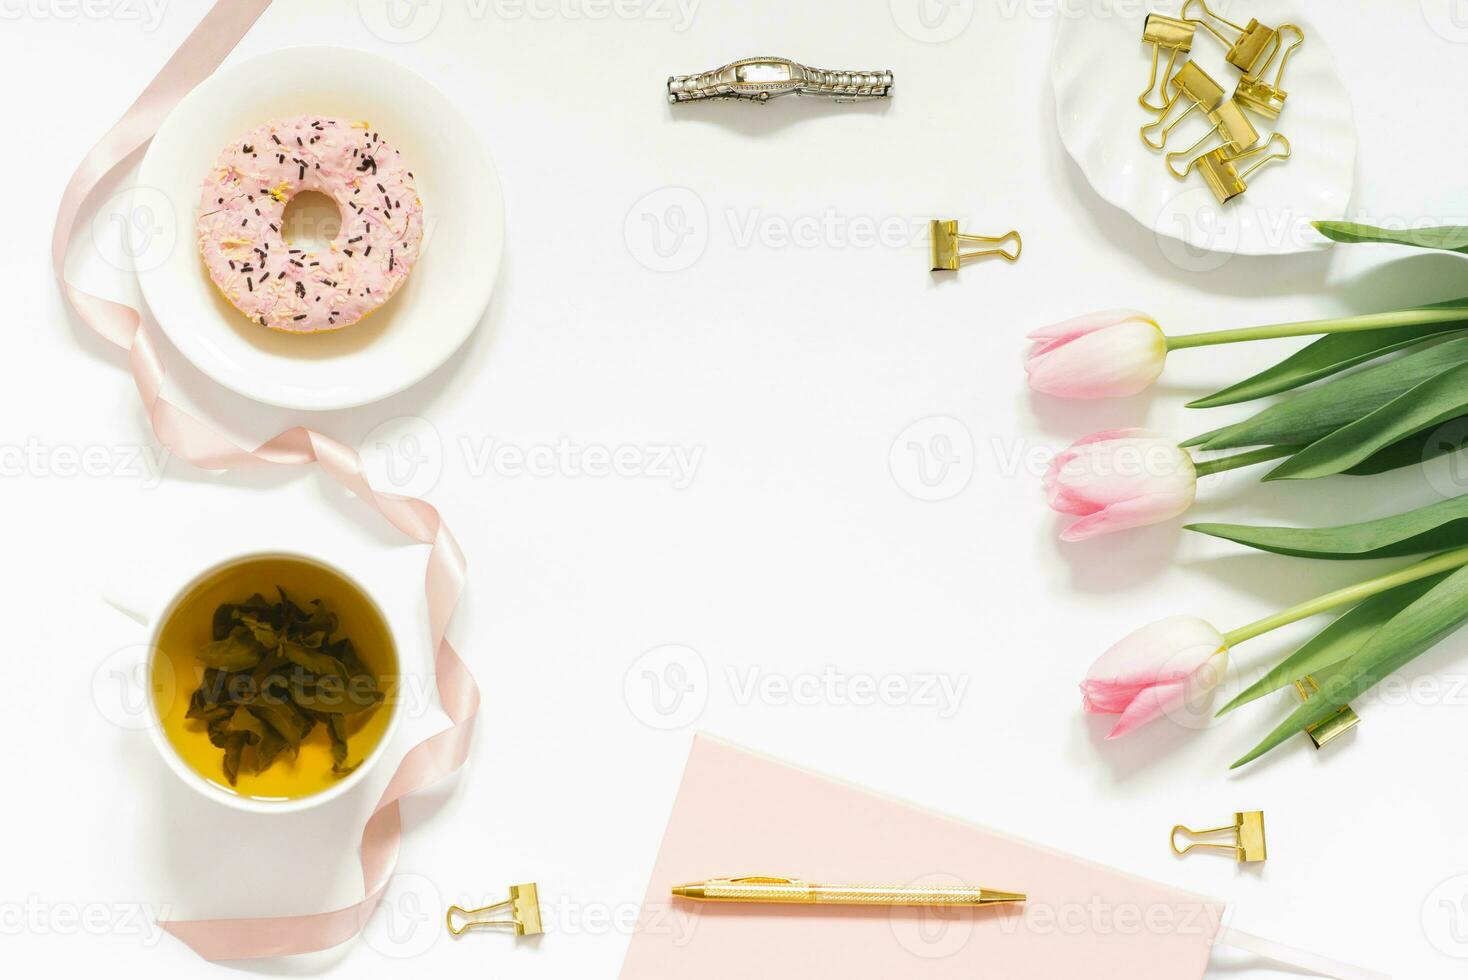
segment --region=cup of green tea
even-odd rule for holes
[[[215,564],[193,577],[149,620],[148,665],[149,732],[168,766],[188,784],[210,798],[249,812],[295,812],[324,803],[349,791],[381,757],[397,722],[400,669],[397,649],[387,617],[366,588],[343,571],[309,556],[284,552],[242,554]]]

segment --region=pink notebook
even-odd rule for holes
[[[1200,980],[1206,970],[1225,908],[1219,903],[920,809],[762,757],[701,735],[693,747],[654,870],[638,926],[621,971],[622,980],[746,980],[751,977],[850,980],[959,980]],[[760,906],[675,902],[668,897],[672,885],[708,878],[757,874],[782,875],[831,884],[970,884],[1028,894],[1023,905],[976,910]]]

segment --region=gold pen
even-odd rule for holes
[[[810,883],[797,879],[766,876],[749,876],[734,878],[716,878],[672,887],[672,897],[696,901],[748,903],[853,905],[878,906],[928,906],[978,907],[1025,902],[1027,895],[967,886],[831,885]]]

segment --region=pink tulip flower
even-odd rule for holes
[[[1167,340],[1155,320],[1134,310],[1114,310],[1090,314],[1036,330],[1028,335],[1034,342],[1025,365],[1031,389],[1064,398],[1091,399],[1132,395],[1148,387],[1162,372],[1167,352]]]
[[[1228,649],[1224,636],[1209,623],[1193,617],[1175,616],[1144,627],[1113,645],[1095,662],[1081,686],[1085,710],[1090,713],[1115,714],[1122,716],[1107,738],[1116,739],[1210,691],[1224,678]]]
[[[1044,478],[1044,488],[1050,508],[1079,518],[1059,535],[1063,541],[1078,541],[1111,532],[1158,523],[1180,515],[1190,507],[1196,495],[1197,472],[1191,456],[1175,444],[1141,428],[1100,431],[1078,441],[1053,459]]]

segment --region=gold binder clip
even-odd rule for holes
[[[957,271],[963,262],[989,255],[997,255],[1011,263],[1018,260],[1022,251],[1022,240],[1018,231],[1012,230],[1003,235],[994,237],[962,234],[958,231],[957,219],[941,220],[930,220],[930,243],[931,271]],[[1001,247],[960,251],[960,243],[974,243],[997,244],[1011,240],[1015,243],[1012,254]]]
[[[1268,140],[1240,153],[1230,153],[1227,148],[1221,148],[1205,154],[1194,161],[1190,169],[1197,168],[1221,205],[1225,204],[1242,194],[1247,189],[1246,178],[1271,161],[1288,159],[1292,152],[1289,140],[1277,131]],[[1238,168],[1241,162],[1264,153],[1277,142],[1282,144],[1283,150],[1266,155],[1241,172]]]
[[[1283,110],[1288,94],[1281,86],[1288,60],[1304,42],[1304,33],[1297,25],[1287,24],[1278,28],[1275,44],[1267,59],[1254,72],[1246,74],[1237,84],[1234,98],[1247,108],[1269,119],[1277,119]],[[1266,80],[1264,76],[1269,72],[1271,65],[1275,65],[1273,82]],[[1295,39],[1289,44],[1284,46],[1283,39],[1288,34]]]
[[[516,936],[535,936],[543,933],[537,885],[533,883],[511,886],[509,898],[503,902],[474,909],[467,910],[455,905],[449,907],[445,915],[446,926],[451,935],[458,936],[472,928],[511,928]],[[509,908],[510,919],[475,919],[474,917],[503,910]],[[466,920],[456,927],[454,919],[456,912]]]
[[[1233,853],[1239,863],[1265,862],[1267,855],[1264,821],[1264,813],[1260,811],[1235,812],[1233,824],[1202,830],[1193,830],[1181,825],[1173,827],[1170,837],[1170,845],[1174,853],[1181,856],[1196,848],[1214,849]],[[1196,838],[1231,833],[1235,841],[1233,845],[1197,841]],[[1195,840],[1179,850],[1176,842],[1180,832]]]
[[[1181,17],[1208,31],[1228,48],[1226,59],[1246,75],[1253,73],[1266,51],[1279,43],[1277,31],[1252,18],[1246,27],[1230,21],[1208,8],[1206,0],[1187,0],[1181,12]],[[1194,18],[1188,17],[1188,11],[1196,3],[1202,10],[1201,16]],[[1231,40],[1216,24],[1237,32]]]
[[[1151,72],[1148,84],[1138,100],[1143,107],[1154,112],[1164,111],[1166,104],[1166,83],[1171,78],[1178,55],[1190,52],[1197,25],[1193,22],[1150,13],[1144,23],[1143,42],[1152,46],[1153,54]],[[1170,53],[1166,67],[1160,74],[1163,84],[1159,95],[1163,100],[1163,104],[1157,105],[1151,102],[1152,93],[1158,82],[1162,49],[1167,49]]]
[[[1334,713],[1325,719],[1304,729],[1318,751],[1328,743],[1357,725],[1360,721],[1359,717],[1349,705],[1343,705]],[[1321,690],[1314,676],[1307,676],[1295,682],[1295,687],[1302,701],[1307,701]]]
[[[1195,110],[1200,109],[1206,113],[1214,111],[1225,99],[1224,89],[1194,61],[1189,60],[1180,67],[1169,82],[1174,90],[1154,122],[1141,127],[1140,134],[1144,143],[1156,151],[1164,149],[1170,132]],[[1189,107],[1170,123],[1166,122],[1173,109],[1180,101],[1186,101]],[[1158,129],[1161,139],[1155,143],[1148,135],[1148,131]]]
[[[1166,154],[1165,161],[1168,168],[1178,179],[1184,179],[1197,163],[1197,158],[1190,160],[1184,169],[1178,170],[1174,165],[1174,159],[1192,156],[1198,148],[1216,134],[1221,144],[1218,149],[1225,150],[1231,156],[1236,156],[1256,145],[1261,137],[1236,101],[1229,99],[1207,114],[1211,127],[1200,139],[1187,149]]]

